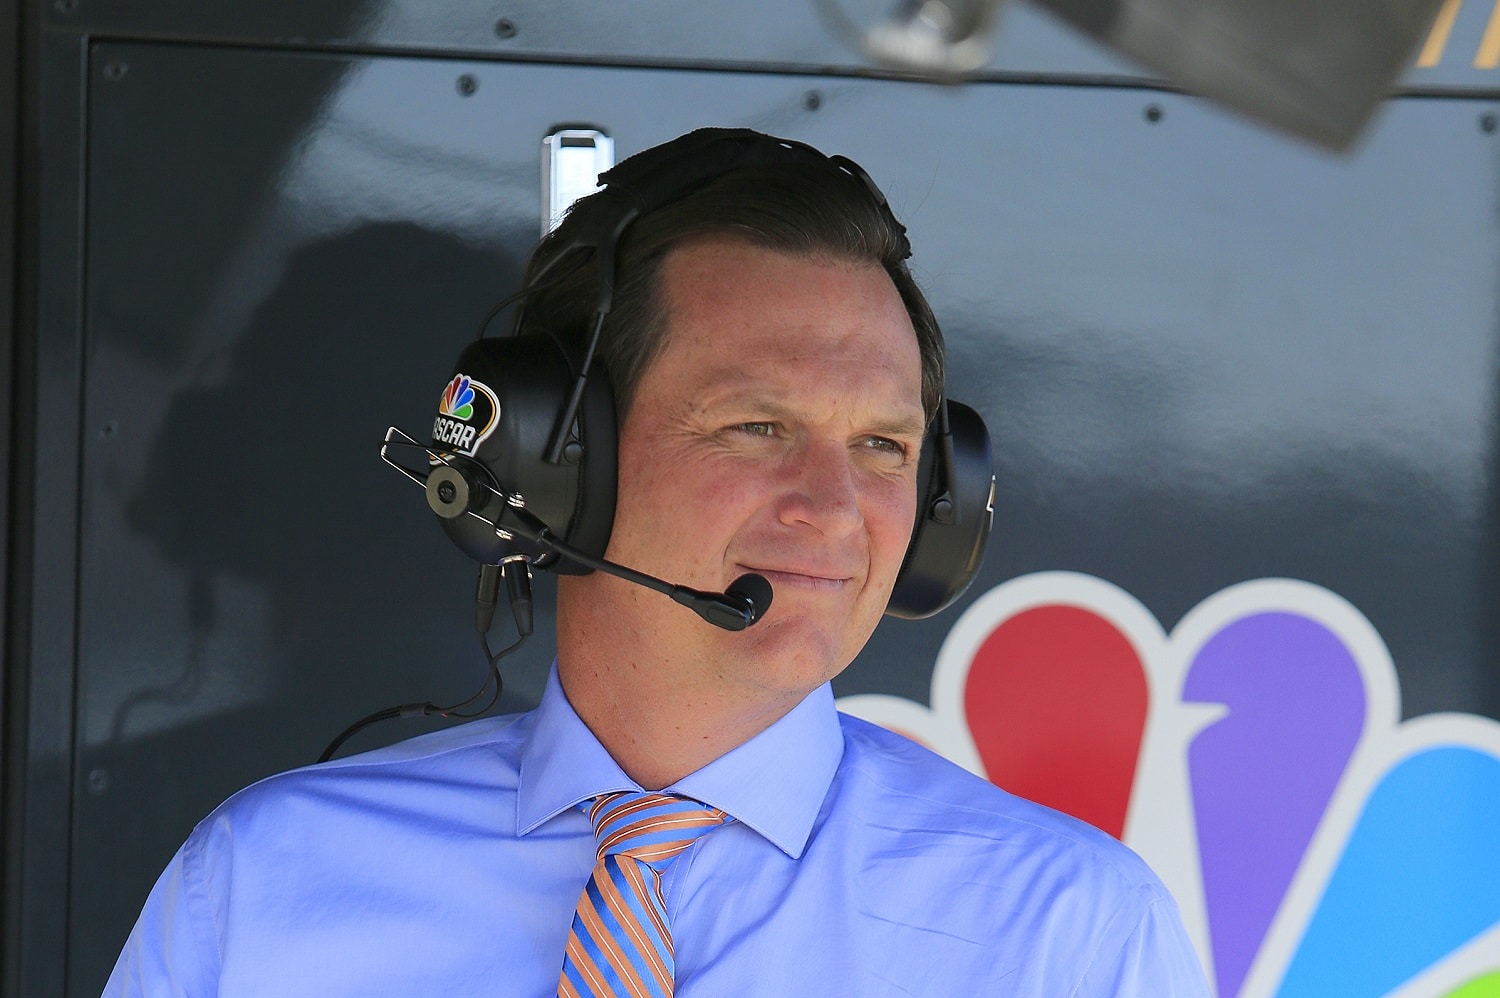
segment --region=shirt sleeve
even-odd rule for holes
[[[1175,904],[1170,897],[1158,896],[1144,906],[1138,922],[1120,946],[1097,952],[1076,991],[1076,998],[1212,998],[1210,990],[1200,961],[1183,927]]]
[[[176,854],[155,884],[105,986],[102,998],[209,998],[217,993],[219,950],[201,860],[201,827]]]

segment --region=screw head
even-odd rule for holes
[[[1482,114],[1479,120],[1480,127],[1483,132],[1487,134],[1494,134],[1500,126],[1500,116],[1492,112]]]
[[[89,793],[98,796],[104,794],[108,788],[109,780],[107,771],[103,769],[93,769],[87,774],[86,783]]]
[[[823,100],[820,92],[816,90],[809,90],[803,96],[802,103],[804,108],[808,111],[815,111],[820,108]]]
[[[1164,112],[1161,106],[1153,103],[1148,105],[1144,111],[1144,116],[1147,121],[1154,124],[1162,120]]]
[[[518,30],[514,22],[507,18],[502,18],[496,22],[495,29],[495,33],[499,38],[508,39],[515,37]]]
[[[117,82],[125,77],[128,71],[128,64],[121,62],[112,62],[106,64],[103,69],[103,75],[106,80],[112,82]]]
[[[457,498],[457,490],[454,484],[450,481],[444,481],[439,484],[437,491],[439,499],[445,503],[451,503]]]
[[[478,80],[471,74],[462,74],[457,81],[457,90],[460,95],[466,97],[471,96],[478,90]]]

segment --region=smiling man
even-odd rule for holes
[[[747,571],[766,577],[776,597],[766,618],[742,633],[700,626],[655,594],[601,573],[560,581],[559,671],[571,704],[627,773],[653,790],[689,774],[765,729],[849,664],[882,616],[911,535],[915,511],[917,461],[926,423],[921,400],[921,360],[910,317],[879,262],[773,253],[735,236],[706,236],[686,242],[666,254],[657,279],[664,324],[661,351],[645,371],[621,426],[619,498],[608,558],[700,589],[721,590]],[[623,699],[634,706],[627,716],[613,708]]]
[[[636,219],[619,244],[615,299],[599,345],[618,415],[617,500],[605,555],[614,562],[711,592],[750,572],[765,577],[776,595],[764,617],[743,632],[710,627],[660,595],[601,572],[559,579],[557,661],[537,710],[447,730],[375,752],[271,778],[236,795],[199,826],[158,883],[111,979],[107,994],[271,995],[886,995],[1163,996],[1208,994],[1170,895],[1137,857],[1098,830],[1007,794],[898,736],[836,712],[830,683],[858,654],[886,609],[912,543],[923,442],[942,400],[942,338],[906,267],[906,235],[861,173],[810,152],[805,161],[724,169]],[[567,344],[584,335],[593,298],[586,269],[534,289],[526,322]],[[534,254],[527,281],[536,281],[601,207],[598,198],[584,200]]]

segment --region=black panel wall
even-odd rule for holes
[[[986,81],[960,88],[873,78],[800,2],[735,8],[738,27],[690,18],[668,38],[649,21],[599,25],[573,4],[548,12],[458,4],[438,15],[399,3],[170,5],[58,0],[25,53],[36,70],[34,161],[18,187],[35,195],[37,242],[0,280],[31,274],[18,307],[19,409],[5,465],[12,496],[6,675],[6,994],[96,995],[154,877],[195,822],[240,785],[311,760],[349,720],[394,702],[462,699],[483,675],[470,627],[472,568],[440,535],[417,490],[377,459],[387,424],[421,433],[458,352],[490,305],[511,290],[540,222],[539,143],[560,122],[591,122],[613,135],[620,157],[701,124],[742,124],[794,137],[861,161],[911,228],[915,265],[949,339],[951,394],[981,409],[995,436],[999,488],[994,542],[979,581],[958,608],[928,622],[887,621],[835,690],[928,700],[933,663],[958,614],[993,586],[1028,573],[1066,569],[1104,579],[1136,597],[1167,630],[1211,594],[1249,578],[1303,579],[1342,595],[1372,622],[1396,661],[1405,717],[1451,710],[1500,719],[1496,352],[1500,342],[1500,100],[1492,87],[1393,98],[1355,155],[1342,159],[1285,141],[1151,81],[1021,8]],[[537,639],[507,665],[506,711],[535,702],[550,658],[550,591],[541,583]],[[350,747],[368,747],[424,730],[421,722],[389,722]],[[14,4],[1,4],[0,63],[20,21]],[[0,235],[15,245],[15,214],[5,213]]]

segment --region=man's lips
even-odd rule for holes
[[[815,571],[803,570],[773,569],[749,565],[741,566],[745,571],[763,575],[776,591],[785,588],[813,591],[832,592],[842,591],[851,581],[852,576],[836,575],[823,568]]]

